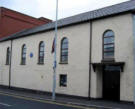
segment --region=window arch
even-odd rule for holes
[[[66,37],[62,39],[61,42],[61,56],[60,61],[62,62],[66,62],[67,64],[68,60],[68,39]]]
[[[114,32],[112,30],[108,30],[104,33],[103,38],[103,59],[114,59]]]
[[[6,65],[9,65],[10,63],[10,48],[8,46],[6,56]]]
[[[21,60],[21,64],[24,65],[26,64],[26,47],[25,43],[22,47],[22,51]]]
[[[39,64],[44,64],[44,51],[45,45],[43,41],[42,40],[39,44],[39,48],[38,61]]]

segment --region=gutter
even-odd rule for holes
[[[90,35],[89,48],[89,82],[88,93],[88,97],[90,100],[91,97],[91,93],[90,95],[91,91],[91,65],[92,61],[91,63],[92,59],[92,21],[88,22],[90,23]]]
[[[12,44],[13,40],[11,40],[11,45],[10,56],[10,60],[9,73],[9,89],[11,86],[11,69],[12,57]]]
[[[134,58],[133,62],[134,60],[133,69],[134,67],[133,71],[134,69],[133,74],[134,76],[133,77],[134,81],[133,79],[133,102],[135,105],[135,14],[133,14],[133,54]]]

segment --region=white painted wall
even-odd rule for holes
[[[93,63],[98,62],[96,63],[101,62],[102,58],[102,40],[103,34],[106,30],[110,29],[111,31],[112,29],[115,34],[115,61],[118,62],[124,62],[126,63],[124,67],[124,72],[121,72],[120,79],[120,99],[122,100],[129,101],[133,101],[133,27],[132,29],[133,25],[132,14],[124,14],[126,15],[121,15],[113,17],[97,20],[93,21],[93,29],[92,33],[93,37],[92,42],[92,61]],[[97,72],[94,72],[92,69],[92,79],[91,86],[92,84],[91,92],[91,96],[95,98],[102,97],[97,93],[101,93],[100,91],[98,92],[95,91],[99,85],[95,84],[95,81],[99,81],[95,78],[97,78]]]
[[[6,42],[1,42],[0,45],[0,84],[2,85],[9,86],[9,65],[6,65],[6,56],[7,48],[10,47],[11,47],[11,41],[4,41]]]
[[[57,63],[58,61],[57,70],[57,85],[56,92],[59,93],[73,95],[88,97],[89,69],[89,44],[90,24],[88,23],[82,23],[84,24],[80,24],[68,27],[62,28],[58,30],[57,51]],[[53,54],[51,54],[51,51],[54,34],[54,31],[48,31],[48,32],[36,34],[29,37],[19,38],[21,39],[15,39],[13,42],[13,48],[12,53],[13,51],[12,58],[12,71],[11,84],[12,86],[25,88],[39,90],[51,92],[52,88],[53,71],[52,66],[53,68]],[[63,37],[67,37],[69,41],[69,51],[68,64],[59,64],[60,60],[60,46],[61,40]],[[39,65],[37,64],[38,56],[38,46],[40,41],[44,41],[45,43],[45,61],[44,65]],[[27,56],[26,65],[20,65],[21,61],[21,48],[23,44],[26,44],[27,48]],[[59,74],[67,74],[67,87],[59,87]],[[29,56],[31,52],[34,54],[34,57],[32,58]]]

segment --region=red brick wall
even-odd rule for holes
[[[42,19],[44,20],[39,19],[26,15],[23,14],[15,11],[11,10],[1,7],[0,8],[0,38],[11,35],[12,34],[13,34],[22,30],[34,27],[45,24],[46,23],[51,22],[51,20],[44,18]]]

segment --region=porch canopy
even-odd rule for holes
[[[119,68],[121,71],[122,73],[124,68],[125,62],[102,62],[100,63],[91,63],[93,67],[94,71],[95,72],[97,68],[98,67],[102,67],[111,66]]]

